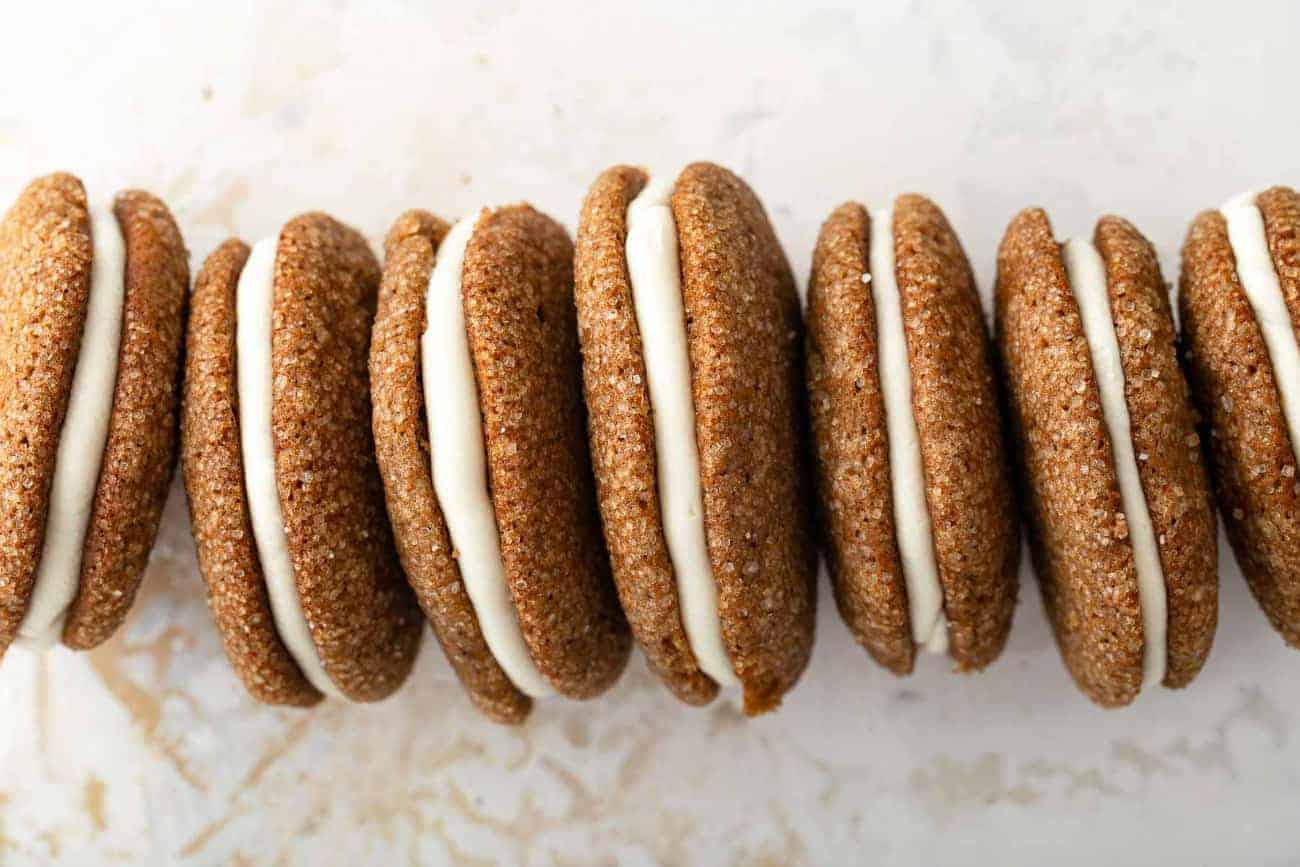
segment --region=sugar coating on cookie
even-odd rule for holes
[[[1167,610],[1166,587],[1155,533],[1142,485],[1133,443],[1120,350],[1109,302],[1105,264],[1098,250],[1089,240],[1069,239],[1062,247],[1062,256],[1071,289],[1077,303],[1097,382],[1104,422],[1110,438],[1117,480],[1134,557],[1144,634],[1143,669],[1143,687],[1157,684],[1164,680],[1167,663]]]
[[[626,249],[628,273],[641,340],[654,429],[658,489],[661,505],[664,535],[677,584],[682,622],[690,648],[702,670],[723,687],[740,685],[724,643],[718,606],[718,595],[706,540],[702,491],[676,225],[670,206],[675,174],[652,179],[628,205]]]
[[[111,205],[89,205],[89,213],[93,255],[86,319],[55,459],[43,545],[28,608],[19,627],[16,643],[35,648],[53,645],[61,635],[66,614],[78,591],[82,557],[109,429],[120,348],[125,292],[126,249],[122,232]]]
[[[1219,209],[1224,218],[1240,284],[1258,323],[1275,375],[1282,411],[1293,448],[1300,440],[1300,349],[1269,247],[1262,215],[1256,202],[1257,192],[1251,191],[1232,198]]]
[[[304,612],[297,586],[277,485],[272,423],[272,314],[276,255],[279,241],[278,234],[255,243],[238,280],[236,295],[236,333],[240,439],[251,524],[278,635],[310,683],[322,693],[337,698],[346,698],[325,670]]]
[[[948,628],[943,611],[943,596],[928,509],[920,439],[912,403],[912,384],[899,290],[895,269],[895,242],[891,209],[870,214],[869,282],[877,318],[879,376],[885,410],[889,454],[891,489],[898,548],[906,589],[913,642],[933,653],[945,653],[948,648]]]
[[[493,503],[489,492],[487,460],[478,390],[470,351],[462,291],[464,258],[483,209],[477,209],[454,225],[438,248],[426,295],[426,328],[421,340],[421,359],[434,489],[453,544],[464,585],[488,648],[515,687],[531,697],[544,697],[555,692],[529,654],[507,580]]]

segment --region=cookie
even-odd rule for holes
[[[600,175],[587,193],[580,218],[575,266],[577,307],[590,444],[604,529],[622,606],[651,667],[678,698],[692,705],[710,702],[721,687],[740,687],[746,714],[757,714],[776,707],[807,665],[814,637],[816,565],[806,461],[806,421],[802,389],[802,321],[795,285],[782,249],[757,197],[737,176],[715,165],[695,162],[680,173],[652,177],[640,169],[617,165]]]
[[[496,722],[518,723],[528,715],[534,699],[554,694],[581,700],[604,692],[623,671],[631,647],[628,627],[619,607],[601,534],[585,432],[573,290],[573,246],[563,227],[526,204],[473,211],[452,227],[420,210],[399,217],[387,239],[382,286],[370,360],[374,434],[389,512],[406,575],[425,614],[476,707]]]
[[[3,453],[0,470],[0,655],[13,643],[39,648],[59,642],[76,649],[90,649],[107,639],[124,620],[136,594],[156,533],[175,464],[180,358],[188,275],[187,251],[167,206],[149,193],[128,190],[115,196],[88,195],[80,180],[62,172],[37,179],[23,190],[0,224],[0,418]]]
[[[194,287],[187,340],[182,431],[182,462],[200,568],[226,652],[251,695],[269,704],[312,705],[324,696],[371,702],[389,695],[407,678],[421,637],[419,612],[401,571],[386,516],[371,434],[367,359],[380,279],[380,266],[361,235],[324,214],[310,213],[291,219],[277,234],[249,247],[237,239],[225,242],[206,260]]]
[[[1300,433],[1300,351],[1297,347],[1297,331],[1300,327],[1300,195],[1290,188],[1276,187],[1235,197],[1218,210],[1202,212],[1193,222],[1183,247],[1179,299],[1185,364],[1204,423],[1216,494],[1230,543],[1253,593],[1270,621],[1290,646],[1300,648],[1300,485],[1296,447]]]
[[[1084,694],[1103,707],[1130,703],[1142,688],[1158,683],[1171,688],[1186,686],[1199,672],[1209,653],[1217,621],[1216,529],[1193,406],[1176,354],[1174,325],[1167,291],[1152,245],[1129,223],[1113,215],[1099,219],[1092,238],[1057,243],[1044,211],[1030,208],[1014,217],[999,247],[995,297],[997,341],[1003,366],[1031,551],[1050,621],[1067,668]]]
[[[875,661],[898,675],[912,671],[918,647],[949,656],[958,671],[982,669],[1000,654],[1006,642],[1017,597],[1018,525],[990,342],[971,268],[956,236],[938,207],[919,195],[903,195],[888,209],[872,213],[855,202],[839,206],[823,224],[814,255],[809,287],[807,377],[824,548],[841,617]]]

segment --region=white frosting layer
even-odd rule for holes
[[[1252,308],[1263,337],[1279,392],[1282,411],[1288,430],[1293,450],[1300,446],[1300,349],[1269,249],[1262,216],[1255,202],[1257,194],[1252,191],[1233,198],[1219,209],[1225,220],[1240,284]]]
[[[462,275],[465,252],[482,210],[477,209],[454,225],[439,247],[426,294],[426,326],[421,345],[423,379],[435,493],[454,546],[462,579],[489,650],[514,685],[528,696],[543,697],[554,691],[532,660],[525,641],[507,581],[494,510],[489,491],[486,447],[483,441],[481,408],[469,345],[462,296]]]
[[[911,377],[899,289],[896,278],[892,210],[871,214],[869,261],[871,289],[876,315],[879,374],[886,417],[889,452],[892,499],[898,547],[907,594],[913,642],[936,654],[948,650],[948,630],[943,610],[943,595],[933,543],[932,528],[926,499],[921,447],[913,409]]]
[[[336,698],[345,698],[324,669],[301,604],[287,540],[277,485],[272,426],[272,327],[273,283],[278,235],[255,243],[238,280],[236,298],[236,338],[240,436],[245,482],[252,528],[278,634],[307,679],[318,691]]]
[[[111,207],[91,204],[89,210],[93,255],[87,312],[65,416],[57,449],[42,552],[29,605],[18,631],[18,641],[32,646],[49,646],[60,639],[67,610],[78,592],[83,551],[109,429],[118,362],[125,295],[125,242]]]
[[[1143,687],[1158,684],[1165,676],[1167,651],[1167,610],[1166,589],[1157,543],[1140,477],[1132,439],[1120,350],[1109,303],[1105,266],[1100,254],[1090,241],[1072,238],[1063,245],[1063,258],[1071,288],[1079,307],[1098,385],[1105,424],[1110,439],[1120,492],[1135,563],[1144,633]]]
[[[626,248],[629,277],[642,344],[654,429],[658,487],[665,539],[677,582],[681,617],[687,640],[701,670],[723,687],[739,684],[723,640],[718,604],[718,595],[706,541],[691,375],[679,263],[678,236],[670,204],[674,179],[670,176],[652,180],[628,206]]]

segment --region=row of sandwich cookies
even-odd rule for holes
[[[405,679],[427,618],[475,703],[495,720],[522,720],[535,697],[596,695],[619,676],[633,634],[671,691],[694,704],[737,686],[750,713],[774,707],[802,672],[811,650],[815,586],[811,492],[803,464],[811,453],[821,533],[841,614],[869,653],[895,672],[910,671],[917,647],[948,654],[961,670],[987,666],[1004,646],[1016,597],[1017,529],[1010,464],[1015,462],[1037,570],[1066,664],[1085,693],[1103,704],[1127,703],[1143,684],[1185,685],[1208,654],[1216,616],[1213,515],[1167,300],[1151,246],[1125,221],[1104,217],[1091,240],[1057,244],[1041,211],[1019,214],[1000,247],[994,355],[964,253],[942,214],[923,197],[901,196],[887,212],[845,204],[822,227],[810,282],[806,345],[794,282],[761,205],[739,178],[702,163],[664,179],[621,166],[602,174],[585,199],[576,254],[562,228],[526,206],[479,210],[452,227],[421,211],[402,216],[389,236],[382,270],[359,235],[322,214],[301,216],[252,249],[230,241],[208,258],[190,301],[182,451],[201,568],[229,655],[252,693],[267,701],[309,705],[324,694],[363,700],[386,696]],[[1292,585],[1270,513],[1247,512],[1281,487],[1236,486],[1240,438],[1261,435],[1239,421],[1210,435],[1221,498],[1243,503],[1225,516],[1251,586],[1286,635]],[[1232,204],[1219,217],[1241,285],[1257,286],[1262,242],[1278,298],[1294,272],[1295,193],[1279,189]],[[1271,376],[1273,355],[1196,345],[1195,308],[1218,310],[1228,290],[1197,275],[1225,251],[1203,242],[1214,215],[1200,217],[1187,244],[1181,300],[1199,402],[1230,406],[1233,372],[1197,365],[1253,358],[1252,376]],[[50,178],[32,186],[5,220],[6,240],[27,230]],[[1203,330],[1218,340],[1266,319],[1256,292],[1239,327]],[[1256,213],[1254,230],[1233,229],[1233,207]],[[999,426],[999,390],[1009,406],[1010,437]],[[21,270],[7,269],[6,296],[23,287]],[[1293,478],[1294,458],[1273,479]]]

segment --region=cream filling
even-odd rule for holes
[[[722,686],[733,686],[739,683],[723,640],[717,590],[707,546],[686,326],[679,263],[678,236],[670,204],[674,180],[670,177],[651,180],[627,208],[626,252],[628,272],[642,345],[654,430],[658,490],[666,544],[676,578],[682,622],[689,646],[701,670]]]
[[[1071,239],[1064,244],[1062,253],[1070,286],[1079,307],[1099,390],[1104,419],[1109,437],[1138,580],[1139,602],[1144,627],[1143,687],[1162,682],[1166,669],[1167,645],[1167,609],[1166,590],[1156,537],[1142,487],[1132,439],[1120,350],[1109,303],[1105,267],[1101,256],[1093,244],[1087,240]]]
[[[66,411],[57,448],[42,551],[28,607],[18,631],[18,642],[35,647],[47,647],[60,639],[66,614],[79,589],[82,557],[109,428],[119,355],[125,294],[125,242],[111,206],[90,206],[89,211],[93,255],[87,311]]]
[[[1279,393],[1282,411],[1294,451],[1300,443],[1300,349],[1268,245],[1262,216],[1255,202],[1257,194],[1253,191],[1241,195],[1224,204],[1220,211],[1225,220],[1240,283],[1259,325],[1272,366]]]
[[[898,548],[908,599],[908,606],[913,642],[933,653],[945,653],[948,648],[948,628],[943,609],[943,595],[933,543],[932,528],[925,495],[926,488],[920,442],[913,408],[911,376],[899,289],[896,277],[892,211],[886,210],[871,215],[869,261],[871,289],[876,315],[879,374],[886,418],[893,509]]]
[[[470,351],[462,295],[462,277],[465,252],[482,210],[476,210],[453,226],[439,247],[426,294],[426,326],[421,343],[422,369],[435,493],[449,531],[463,581],[488,648],[511,682],[526,695],[543,698],[554,690],[536,666],[528,650],[507,581],[493,503],[490,496],[486,452],[482,429],[482,414]]]
[[[322,662],[299,598],[277,486],[272,426],[272,332],[273,284],[278,235],[255,243],[239,278],[236,295],[236,338],[240,436],[246,490],[254,538],[268,592],[275,626],[280,638],[309,682],[320,692],[336,698],[346,698],[329,677]]]

